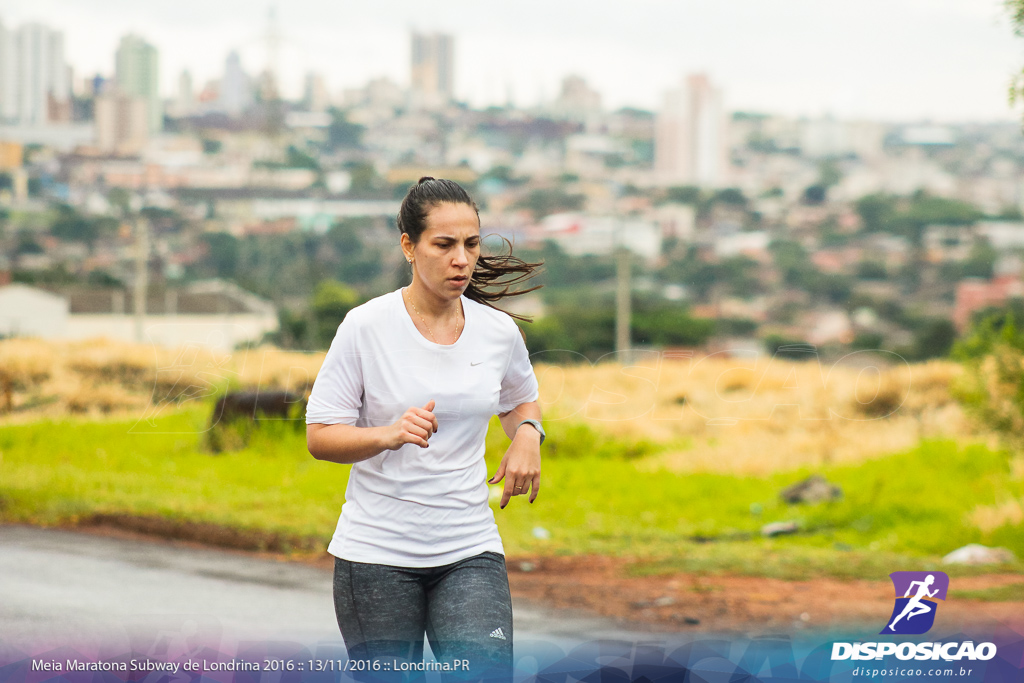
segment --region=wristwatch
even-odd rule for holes
[[[540,434],[540,444],[543,444],[546,436],[545,432],[539,421],[534,419],[527,419],[520,422],[516,429],[516,431],[524,424],[528,423],[535,427]]]

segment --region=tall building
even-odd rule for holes
[[[570,75],[563,79],[559,96],[551,105],[551,112],[555,117],[584,123],[601,114],[601,98],[600,93],[590,87],[582,76]]]
[[[150,133],[160,132],[163,126],[163,110],[159,91],[158,53],[155,47],[138,35],[130,34],[122,38],[116,53],[115,76],[118,89],[122,95],[143,99],[146,104],[148,128]]]
[[[252,105],[254,85],[251,78],[244,69],[237,51],[231,51],[225,61],[224,72],[220,85],[218,108],[232,116],[238,116]]]
[[[190,71],[186,69],[181,72],[178,81],[177,93],[173,103],[174,116],[187,116],[195,112],[196,106],[196,99],[193,81]]]
[[[0,24],[0,120],[5,122],[32,125],[68,120],[70,116],[70,72],[65,60],[63,34],[39,23],[31,23],[12,30]]]
[[[655,129],[655,171],[661,183],[672,185],[695,185],[709,187],[719,187],[728,183],[728,164],[727,123],[721,90],[713,86],[705,74],[695,74],[688,77],[680,87],[665,93],[662,109],[658,112]]]
[[[313,72],[309,72],[306,76],[304,87],[303,103],[307,110],[320,112],[328,109],[330,105],[330,97],[323,76],[319,73]]]
[[[94,118],[97,146],[102,153],[133,156],[140,153],[145,146],[148,139],[150,120],[150,111],[146,99],[127,95],[121,92],[114,92],[101,95],[95,99],[94,110]]]
[[[411,88],[426,106],[444,105],[454,98],[454,39],[451,35],[438,33],[424,34],[413,32],[411,36]]]
[[[17,76],[17,69],[14,57],[14,40],[13,33],[0,21],[0,122],[13,122],[17,120],[18,101]]]

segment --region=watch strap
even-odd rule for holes
[[[517,427],[516,431],[524,424],[528,423],[535,427],[540,434],[541,437],[540,442],[542,445],[546,437],[545,431],[538,420],[532,419],[526,419],[521,421]]]

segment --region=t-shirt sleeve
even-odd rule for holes
[[[341,423],[353,424],[357,421],[362,403],[363,387],[362,368],[356,342],[357,325],[353,315],[347,315],[339,327],[314,382],[306,409],[306,423],[333,424]]]
[[[520,331],[516,327],[510,360],[501,384],[499,399],[498,414],[505,413],[526,402],[536,401],[539,397],[539,386],[529,356],[527,347]]]

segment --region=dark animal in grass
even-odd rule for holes
[[[205,434],[205,443],[210,452],[217,453],[245,448],[254,430],[268,424],[283,424],[298,431],[305,427],[304,418],[307,397],[280,390],[260,391],[249,390],[227,393],[217,401],[210,419],[210,424]]]
[[[253,422],[269,419],[288,420],[300,420],[305,413],[306,400],[302,396],[281,390],[261,391],[249,391],[228,392],[218,400],[211,416],[211,427],[219,423],[226,424],[238,419],[246,419]]]
[[[842,490],[839,486],[831,484],[822,476],[817,473],[803,480],[787,487],[780,492],[780,497],[789,504],[804,504],[838,500],[842,498]]]

